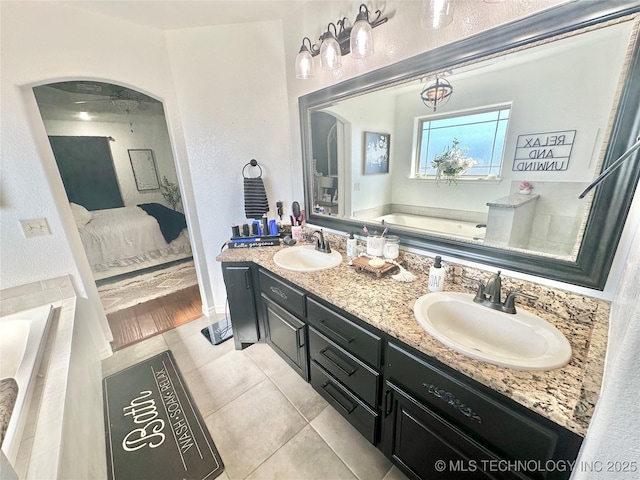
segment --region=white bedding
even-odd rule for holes
[[[183,230],[177,238],[170,243],[166,243],[156,219],[137,206],[130,206],[119,208],[93,211],[91,220],[79,230],[84,247],[93,271],[98,272],[107,270],[113,267],[121,267],[158,259],[167,255],[182,254],[189,254],[191,250],[187,230]]]

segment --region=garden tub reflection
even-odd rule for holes
[[[419,231],[471,240],[482,241],[484,238],[486,230],[485,225],[471,222],[436,217],[399,213],[393,213],[378,217],[374,220],[380,222],[384,221],[385,225],[396,226]]]
[[[14,464],[17,456],[28,414],[31,400],[44,351],[53,309],[51,304],[7,315],[0,317],[0,379],[12,378],[16,381],[18,390],[13,409],[6,428],[6,433],[2,445],[2,449],[10,463]],[[9,401],[14,399],[3,399]]]

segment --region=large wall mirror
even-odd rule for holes
[[[603,290],[640,174],[640,164],[629,161],[584,199],[577,198],[587,185],[632,145],[640,133],[640,48],[638,40],[639,6],[633,2],[580,2],[560,6],[445,46],[300,98],[306,203],[311,223],[343,231],[381,230],[383,224],[399,235],[405,245],[596,289]],[[453,94],[439,105],[424,101],[426,87],[444,81],[451,85]]]

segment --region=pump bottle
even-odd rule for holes
[[[441,256],[436,256],[434,261],[434,265],[430,267],[429,274],[429,278],[428,287],[429,291],[436,292],[443,291],[444,287],[445,275],[445,270],[441,264]]]
[[[354,237],[354,232],[350,232],[349,236],[346,242],[346,254],[349,261],[352,261],[356,256],[357,245],[357,241]]]

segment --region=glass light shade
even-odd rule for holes
[[[366,19],[356,21],[352,29],[350,36],[350,49],[352,57],[356,59],[362,59],[367,57],[374,53],[373,39],[372,32],[372,27]]]
[[[321,68],[324,70],[335,70],[341,66],[341,50],[338,42],[334,35],[332,34],[326,36],[322,42],[320,49],[320,54]]]
[[[306,79],[311,78],[315,76],[315,67],[312,55],[307,48],[302,48],[298,54],[295,61],[295,66],[296,78],[301,79]]]
[[[430,29],[438,29],[448,25],[453,21],[453,4],[452,0],[423,0],[421,14],[421,24],[423,28]]]

